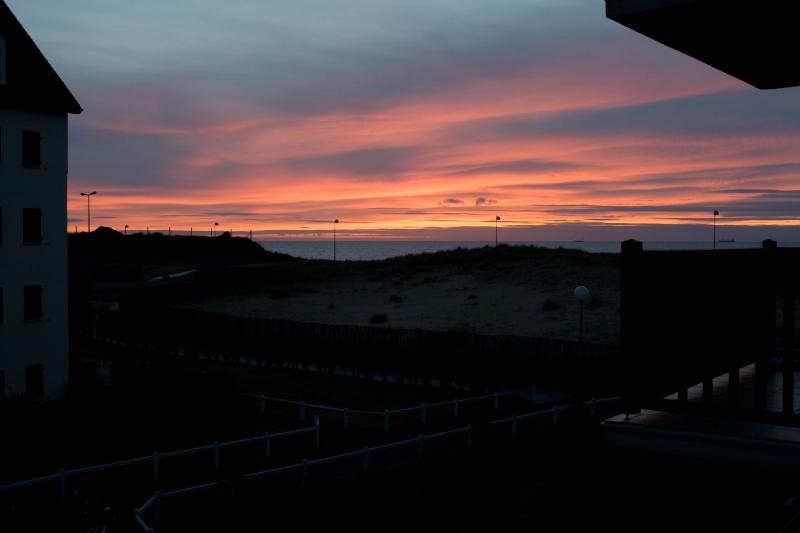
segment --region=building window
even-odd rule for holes
[[[22,163],[24,167],[37,168],[41,167],[41,136],[38,132],[30,131],[23,131]]]
[[[41,364],[26,366],[26,395],[28,399],[40,399],[44,397],[44,368]]]
[[[0,85],[6,85],[6,63],[7,65],[6,56],[6,42],[4,37],[0,34]]]
[[[42,213],[41,209],[35,208],[23,208],[23,218],[22,222],[23,236],[23,244],[40,244],[42,241]]]
[[[41,285],[24,286],[24,320],[27,322],[40,321],[43,317],[43,289]]]

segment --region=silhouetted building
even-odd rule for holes
[[[607,16],[623,25],[761,89],[770,89],[800,85],[800,64],[796,60],[796,31],[795,2],[787,0],[606,0]]]
[[[67,291],[66,188],[68,165],[68,114],[82,112],[81,107],[5,3],[0,0],[0,389],[2,396],[23,395],[33,398],[51,398],[61,396],[67,386],[69,365],[68,342]]]

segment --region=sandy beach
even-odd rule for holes
[[[619,256],[611,254],[592,254],[571,250],[550,250],[532,247],[502,246],[415,255],[380,261],[341,262],[297,260],[239,267],[239,274],[248,282],[239,282],[236,287],[180,303],[184,307],[241,316],[317,323],[469,332],[492,335],[515,335],[576,340],[578,335],[579,305],[572,293],[577,285],[590,287],[592,296],[584,310],[585,339],[589,342],[611,344],[618,343],[619,313]]]

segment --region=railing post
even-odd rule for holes
[[[59,489],[60,497],[62,501],[66,500],[66,477],[64,468],[59,468]]]
[[[530,387],[530,402],[533,403],[534,403],[536,391],[536,387],[535,385]]]
[[[302,464],[302,484],[304,485],[308,482],[309,472],[308,462],[307,459],[303,459]]]
[[[366,472],[368,470],[369,464],[369,448],[368,446],[364,446],[362,450],[362,471]]]
[[[453,400],[453,412],[454,418],[458,419],[460,414],[459,412],[460,402],[458,398],[457,398]]]
[[[417,452],[418,458],[422,459],[424,452],[424,435],[420,433],[417,439]]]
[[[495,410],[499,410],[499,405],[500,395],[497,391],[496,393],[495,391],[493,401],[493,406]]]
[[[160,491],[156,490],[154,493],[153,516],[154,523],[157,528],[160,524],[161,516],[161,505],[160,498],[161,500]]]
[[[347,407],[343,411],[343,426],[345,431],[349,430],[350,426],[350,411]]]
[[[299,420],[301,421],[305,421],[306,417],[306,409],[305,402],[300,400],[299,405]]]
[[[220,445],[218,441],[215,441],[213,445],[213,460],[215,469],[219,469],[220,467]]]
[[[266,400],[263,395],[262,395],[259,400],[259,407],[260,413],[262,416],[266,414]]]
[[[272,451],[271,442],[271,436],[269,432],[265,432],[265,457],[268,462],[271,458]]]
[[[427,406],[425,403],[421,403],[420,410],[420,421],[421,425],[426,425],[427,423]]]
[[[558,425],[559,421],[559,406],[556,405],[553,410],[553,425]]]
[[[160,462],[159,453],[155,450],[152,455],[152,469],[153,481],[156,485],[159,481],[160,475]]]
[[[320,448],[320,421],[319,416],[314,416],[314,447],[318,449]]]
[[[513,415],[512,418],[511,422],[512,436],[516,436],[518,428],[518,420],[517,415]]]
[[[384,421],[383,426],[384,432],[389,432],[390,424],[390,412],[387,408],[384,413]]]
[[[593,420],[597,417],[597,402],[596,398],[592,398],[591,402],[591,406],[590,415]]]
[[[466,444],[469,449],[472,445],[473,433],[473,428],[472,424],[467,425],[466,436]]]

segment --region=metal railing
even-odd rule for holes
[[[222,449],[263,442],[265,457],[271,459],[273,440],[303,435],[312,434],[314,448],[320,448],[320,425],[318,417],[315,417],[313,426],[285,432],[273,433],[268,432],[263,435],[225,442],[216,442],[206,445],[178,450],[163,452],[154,452],[150,455],[103,464],[71,469],[62,468],[56,473],[0,486],[0,493],[29,487],[50,482],[57,481],[59,493],[61,500],[65,500],[67,495],[67,478],[75,476],[148,463],[152,463],[152,479],[155,484],[160,480],[161,460],[177,457],[207,452],[211,452],[214,466],[217,470],[220,466]]]
[[[364,446],[362,449],[317,459],[309,460],[304,459],[300,463],[272,468],[267,470],[243,474],[238,479],[244,481],[263,479],[286,473],[299,472],[302,484],[307,484],[312,467],[358,459],[361,471],[366,472],[369,468],[373,454],[405,447],[416,447],[416,459],[423,459],[426,443],[430,441],[454,436],[463,435],[467,449],[473,445],[473,426],[470,424],[461,428],[430,434],[421,434],[416,437],[390,443],[373,446]],[[206,483],[165,492],[157,491],[140,506],[133,511],[134,522],[144,533],[155,533],[155,527],[159,527],[161,520],[161,503],[163,499],[210,490],[223,485],[223,480]],[[576,408],[575,404],[561,406],[557,405],[550,409],[489,421],[490,428],[509,424],[512,437],[517,436],[521,422],[538,419],[550,415],[554,426],[560,424],[560,415]],[[593,399],[580,403],[582,407],[589,408],[591,417],[596,419],[598,407],[605,404],[620,402],[619,397],[600,399]],[[152,527],[145,519],[146,514],[152,510]]]
[[[244,474],[237,479],[244,481],[249,481],[267,478],[286,473],[299,472],[303,484],[308,483],[311,468],[318,466],[337,463],[354,459],[361,459],[358,463],[362,472],[366,472],[369,468],[371,459],[375,454],[405,447],[416,447],[416,456],[420,459],[424,456],[425,444],[431,441],[460,435],[464,435],[466,447],[471,447],[473,431],[472,424],[461,428],[430,434],[421,434],[417,437],[390,443],[373,446],[365,446],[359,450],[311,460],[304,459],[300,463],[276,467],[266,470]],[[150,533],[155,533],[155,529],[149,525],[145,518],[146,514],[152,510],[152,522],[156,528],[160,525],[162,499],[211,490],[222,485],[224,481],[214,481],[206,483],[164,492],[157,491],[140,506],[133,511],[134,523],[143,531]]]
[[[383,429],[387,434],[390,430],[392,417],[398,415],[419,412],[419,419],[420,425],[427,425],[429,411],[436,408],[450,407],[454,418],[459,419],[461,415],[461,408],[466,404],[490,400],[494,409],[499,411],[501,397],[526,397],[533,403],[536,393],[536,387],[532,386],[514,391],[498,392],[467,398],[455,398],[451,400],[429,403],[422,402],[418,405],[403,408],[378,410],[365,410],[337,407],[275,397],[253,394],[244,394],[240,396],[257,400],[259,404],[259,410],[262,415],[267,413],[267,402],[271,402],[297,406],[298,410],[298,419],[303,422],[307,416],[307,410],[312,409],[317,411],[341,414],[342,426],[345,430],[350,430],[351,418],[357,416],[379,418],[383,418]]]

